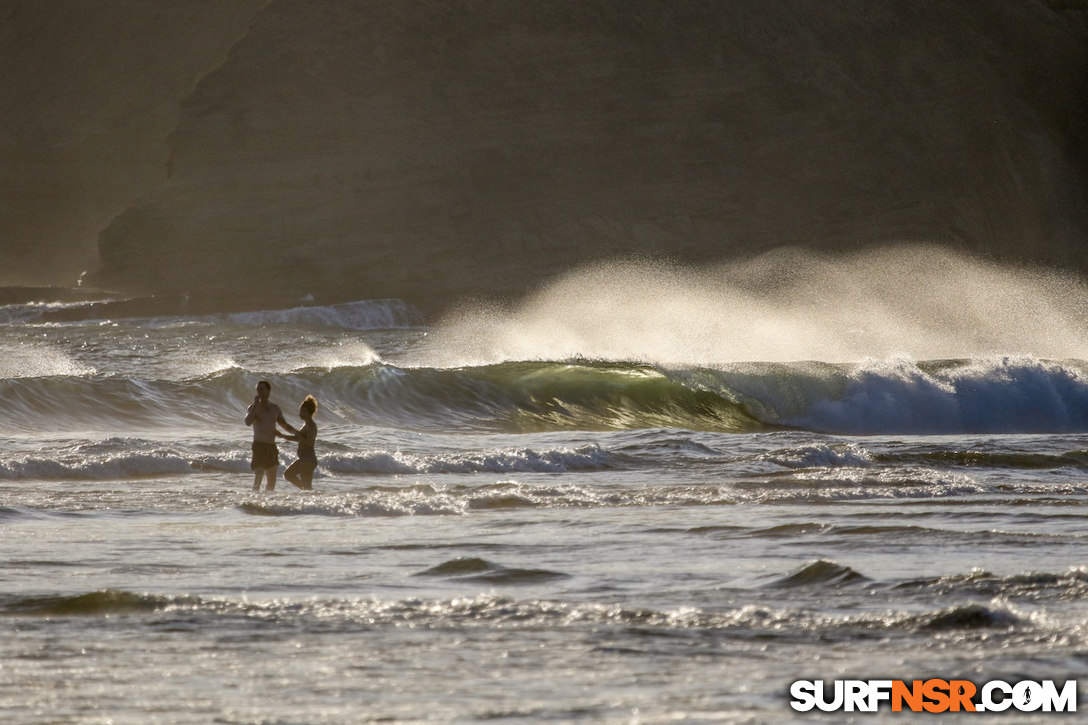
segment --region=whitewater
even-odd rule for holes
[[[567,722],[786,722],[819,719],[789,708],[793,681],[860,678],[1083,681],[1088,692],[1088,514],[1088,285],[1058,272],[1001,267],[929,246],[830,258],[788,249],[744,262],[697,268],[639,261],[604,264],[549,281],[523,300],[475,302],[433,319],[398,299],[230,313],[114,318],[97,302],[32,300],[0,307],[0,529],[1,715],[9,723]],[[315,489],[253,493],[245,412],[262,378],[292,424],[306,394],[320,400]],[[910,715],[885,711],[853,720],[906,721]],[[1042,723],[1056,716],[1038,712],[1002,718]],[[293,461],[293,445],[283,443],[281,463]]]

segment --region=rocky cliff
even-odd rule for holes
[[[902,2],[863,0],[724,2],[698,0],[346,1],[271,0],[223,20],[194,14],[185,32],[211,25],[233,44],[190,87],[180,88],[176,109],[148,109],[162,135],[157,169],[100,232],[98,284],[139,292],[190,294],[220,306],[262,305],[312,295],[319,301],[396,296],[435,307],[471,294],[517,295],[547,277],[590,260],[618,256],[663,256],[696,263],[733,258],[783,244],[838,249],[916,240],[935,241],[987,255],[1088,270],[1084,244],[1088,223],[1088,35],[1085,3],[1024,0]],[[169,12],[172,5],[144,4],[141,13]],[[111,66],[121,90],[130,82]]]
[[[74,283],[81,272],[97,266],[97,235],[131,202],[165,182],[164,161],[168,153],[168,137],[178,123],[179,101],[192,92],[198,80],[222,62],[264,0],[232,0],[231,4],[189,0],[159,3],[142,0],[0,0],[0,284]]]

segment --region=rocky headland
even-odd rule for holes
[[[98,255],[88,283],[135,294],[180,295],[209,308],[397,297],[434,309],[473,295],[515,297],[557,274],[601,258],[652,257],[697,265],[744,257],[785,245],[832,252],[921,240],[983,256],[1088,272],[1088,4],[1040,0],[877,2],[870,0],[729,2],[624,0],[272,1],[247,3],[106,3],[100,20],[91,12],[25,23],[40,4],[8,2],[5,42],[55,43],[97,32],[102,44],[83,42],[79,59],[64,49],[56,63],[73,65],[72,87],[89,94],[79,75],[93,75],[100,98],[38,100],[24,78],[22,107],[0,109],[6,127],[21,128],[23,142],[5,153],[25,166],[34,188],[8,176],[3,194],[25,241],[34,219],[52,219],[49,233],[86,246],[93,237]],[[86,192],[80,203],[51,182],[64,162],[77,166]],[[45,144],[38,115],[54,139],[73,144],[69,159],[55,149],[45,171],[30,157]],[[133,31],[110,34],[93,23],[119,19]]]

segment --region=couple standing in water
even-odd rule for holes
[[[276,443],[276,436],[298,442],[297,460],[286,469],[284,476],[291,483],[302,490],[311,490],[313,474],[317,466],[317,461],[314,447],[317,435],[317,427],[313,419],[317,409],[317,400],[312,396],[307,396],[300,406],[299,415],[305,423],[301,429],[297,429],[287,423],[279,407],[269,401],[271,386],[267,380],[257,382],[255,402],[248,408],[245,424],[253,427],[253,436],[251,469],[255,472],[254,491],[259,491],[262,477],[266,478],[266,491],[274,491],[279,460],[279,455]],[[292,433],[288,435],[277,430],[277,424]]]

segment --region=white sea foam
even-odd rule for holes
[[[335,473],[407,474],[432,473],[484,473],[559,472],[608,469],[613,463],[612,456],[598,446],[592,445],[575,449],[563,448],[543,450],[519,449],[425,455],[396,451],[378,451],[349,454],[328,455],[323,457],[322,466]]]
[[[136,478],[160,475],[175,475],[193,472],[189,459],[167,452],[134,452],[99,457],[65,456],[52,457],[32,456],[18,456],[0,460],[0,480],[102,480]]]

